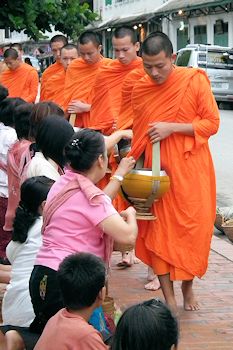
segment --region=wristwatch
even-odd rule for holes
[[[120,175],[115,174],[109,178],[111,179],[109,180],[116,180],[120,182],[121,184],[123,182],[124,178],[124,177]]]

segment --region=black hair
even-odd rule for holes
[[[68,45],[64,45],[61,49],[61,52],[64,48],[66,50],[70,50],[75,49],[78,53],[78,49],[76,45],[72,44],[66,44]]]
[[[153,32],[150,34],[148,36],[143,42],[141,46],[141,53],[150,56],[157,55],[162,51],[164,51],[167,57],[170,57],[173,53],[173,47],[171,42],[168,36],[162,32],[156,31],[158,32]]]
[[[11,58],[15,60],[18,59],[19,56],[17,50],[13,48],[10,48],[6,50],[3,55],[4,57],[4,59],[9,58]]]
[[[34,140],[36,136],[39,125],[42,120],[50,115],[56,115],[62,117],[64,117],[64,112],[58,105],[53,102],[49,101],[45,101],[37,103],[33,106],[33,108],[31,113],[30,122],[30,126],[29,135],[32,140]]]
[[[28,231],[35,221],[40,215],[38,211],[40,206],[44,200],[46,200],[49,191],[54,182],[54,181],[44,176],[38,176],[36,177],[32,177],[28,179],[22,184],[21,189],[21,195],[19,205],[16,211],[16,215],[13,224],[12,240],[22,243],[26,241],[28,235]]]
[[[9,93],[8,94],[8,89],[4,86],[0,84],[0,103],[7,97]]]
[[[32,63],[29,57],[26,57],[24,60],[24,62],[32,66]]]
[[[50,45],[55,42],[63,42],[64,45],[67,45],[68,43],[68,39],[63,35],[58,35],[60,34],[53,36],[50,41]]]
[[[10,98],[5,98],[0,104],[0,122],[4,123],[6,126],[10,126],[13,127],[14,125],[14,115],[16,107],[23,104],[27,104],[26,103],[23,99],[19,98],[14,98],[8,97]]]
[[[137,35],[134,29],[129,26],[121,26],[123,27],[116,28],[113,33],[113,37],[117,38],[115,39],[120,39],[125,37],[128,36],[130,37],[132,43],[135,44],[136,44],[138,40],[137,39]]]
[[[89,307],[94,303],[99,293],[105,284],[105,278],[106,272],[105,265],[102,259],[92,254],[86,253],[78,253],[67,256],[60,265],[57,274],[60,287],[65,307],[72,310],[79,310],[84,308]]]
[[[93,31],[85,31],[80,35],[78,39],[78,43],[82,45],[89,44],[87,43],[92,42],[97,48],[102,44],[100,35],[97,33]]]
[[[74,134],[70,141],[65,148],[65,154],[68,161],[70,165],[74,170],[82,172],[89,170],[101,154],[105,155],[105,143],[103,135],[100,133],[90,129],[82,129]]]
[[[64,148],[65,146],[73,136],[74,132],[73,128],[66,119],[60,117],[56,115],[51,115],[44,119],[40,122],[36,137],[36,144],[38,148],[43,154],[46,159],[50,158],[61,167],[65,166],[66,160],[64,154]]]
[[[31,103],[26,103],[21,105],[20,105],[15,108],[14,119],[15,130],[18,138],[19,140],[22,139],[27,139],[29,138],[30,120],[31,113],[33,106],[33,104]]]
[[[179,333],[178,328],[178,323],[176,319],[172,314],[169,308],[164,303],[157,299],[152,299],[142,303],[132,306],[125,311],[118,322],[115,334],[112,341],[111,350],[166,350],[170,350],[173,345],[177,346]]]

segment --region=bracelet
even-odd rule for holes
[[[120,182],[121,184],[123,182],[124,178],[123,176],[119,175],[114,175],[110,177],[110,180],[116,180]]]

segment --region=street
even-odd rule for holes
[[[217,185],[217,205],[220,207],[233,205],[233,156],[232,158],[233,150],[233,110],[220,110],[221,120],[220,124],[220,128],[217,134],[210,138],[209,142],[212,154],[213,160],[215,165]]]

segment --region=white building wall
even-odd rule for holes
[[[106,0],[95,0],[94,3],[94,11],[100,15],[103,22],[113,19],[118,18],[122,18],[139,14],[146,14],[152,12],[162,5],[167,0],[112,0],[111,4],[106,5]]]
[[[10,43],[20,43],[25,42],[31,40],[24,32],[25,31],[18,32],[14,31],[10,33],[10,38],[6,38],[5,35],[5,31],[4,29],[0,29],[0,45],[2,45]],[[52,30],[52,32],[50,32],[46,31],[44,35],[46,36],[46,40],[50,40],[53,36],[58,34],[62,34],[62,33],[58,31]]]

